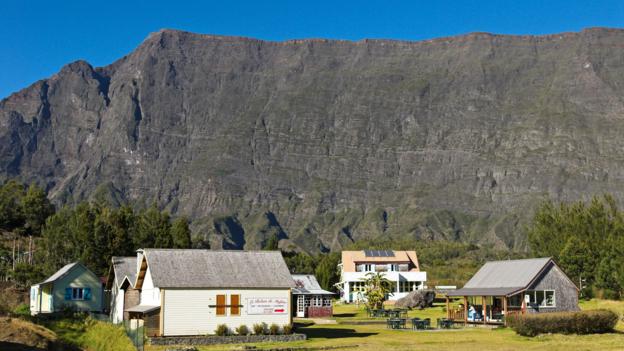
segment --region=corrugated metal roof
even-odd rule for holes
[[[132,288],[136,279],[137,269],[137,260],[136,256],[128,257],[124,257],[114,256],[112,258],[113,270],[114,268],[116,282],[118,286],[122,283],[124,278],[127,277],[129,281]]]
[[[464,288],[508,288],[527,287],[536,276],[551,260],[550,258],[535,258],[529,259],[498,261],[493,261],[485,263],[473,277],[465,284]]]
[[[293,288],[294,283],[280,251],[241,251],[229,250],[221,251],[190,249],[145,249],[144,254],[147,259],[154,286],[164,288]]]
[[[464,288],[450,291],[446,294],[449,296],[506,296],[521,290],[525,287],[507,287],[505,288]]]
[[[74,262],[69,264],[68,264],[59,269],[59,270],[49,277],[44,281],[38,284],[42,284],[51,283],[59,279],[65,275],[76,266],[81,264],[78,262]]]
[[[315,276],[307,274],[293,274],[292,277],[295,286],[292,290],[293,294],[306,295],[333,295],[333,293],[322,289]]]

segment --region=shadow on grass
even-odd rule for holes
[[[342,328],[302,328],[297,331],[306,334],[308,338],[325,338],[329,339],[338,338],[359,338],[377,335],[379,333],[372,333],[358,332],[354,329]]]
[[[333,314],[333,317],[342,318],[356,317],[356,313],[340,313],[336,314]]]

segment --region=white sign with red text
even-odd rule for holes
[[[247,298],[247,305],[246,307],[248,315],[267,315],[288,314],[288,299],[284,298],[273,298],[269,297],[267,298]]]

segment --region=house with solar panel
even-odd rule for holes
[[[341,300],[348,303],[364,301],[364,280],[369,273],[383,273],[384,277],[394,283],[394,291],[387,297],[389,301],[395,301],[416,290],[426,289],[427,274],[420,269],[417,255],[415,251],[380,250],[364,250],[360,251],[342,251],[342,261],[339,265],[341,273],[340,282],[336,285],[341,292]]]
[[[68,309],[76,311],[91,312],[100,313],[103,308],[103,288],[99,277],[85,266],[79,262],[75,262],[66,265],[42,282],[32,285],[30,291],[30,311],[32,315],[53,313]]]
[[[452,319],[457,322],[470,323],[497,324],[504,324],[506,316],[517,314],[538,313],[568,311],[578,311],[578,288],[568,277],[562,269],[550,258],[534,258],[528,259],[486,262],[473,277],[461,289],[447,292],[447,318]],[[459,308],[451,308],[449,303],[450,299],[460,299]]]

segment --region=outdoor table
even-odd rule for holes
[[[414,318],[413,320],[412,318],[412,329],[426,329],[426,321],[418,318]]]
[[[389,310],[391,311],[387,311],[387,316],[390,318],[399,318],[400,316],[400,311],[399,311]]]
[[[437,319],[438,328],[446,329],[450,329],[453,325],[453,321],[449,319],[443,318],[441,319]]]
[[[393,329],[401,329],[405,328],[406,320],[404,319],[396,318],[392,318],[387,320],[387,327]]]

